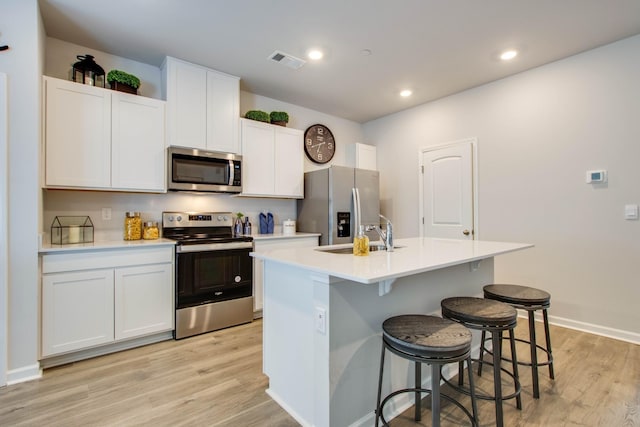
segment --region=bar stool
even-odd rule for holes
[[[542,290],[525,286],[509,284],[491,284],[483,287],[484,295],[485,298],[498,301],[509,304],[515,308],[526,310],[528,312],[529,328],[529,341],[517,338],[514,340],[525,343],[530,345],[531,363],[518,361],[518,364],[531,367],[532,371],[533,394],[534,398],[539,398],[539,390],[538,367],[548,365],[550,378],[554,379],[553,361],[547,311],[550,306],[550,294]],[[536,343],[536,338],[534,312],[538,310],[542,310],[546,342],[546,349]],[[537,349],[543,350],[547,355],[547,362],[539,362],[537,356]],[[485,336],[483,331],[482,339],[482,343],[484,343]],[[480,359],[482,356],[483,347],[482,345]],[[479,375],[481,372],[481,364],[479,367]],[[502,358],[507,361],[510,359]]]
[[[469,297],[454,297],[441,300],[441,307],[443,317],[460,323],[468,328],[490,333],[493,345],[493,362],[483,362],[493,366],[494,376],[494,396],[476,393],[478,399],[495,400],[496,426],[503,427],[503,400],[515,398],[518,410],[522,408],[520,395],[521,389],[518,377],[517,360],[514,340],[510,340],[511,344],[512,364],[512,373],[501,366],[502,336],[505,330],[512,332],[517,322],[517,311],[508,304],[481,298]],[[504,372],[513,379],[515,391],[508,395],[503,395],[502,389],[501,372]],[[463,382],[463,371],[460,370],[458,387],[448,382],[447,383],[463,393],[467,393],[466,389],[462,388]],[[469,380],[471,385],[471,373]]]
[[[473,426],[477,426],[477,406],[473,382],[470,382],[470,393],[472,408],[472,414],[458,401],[447,395],[440,392],[441,367],[446,364],[459,362],[461,364],[466,360],[470,378],[472,374],[470,353],[471,349],[471,332],[463,326],[454,322],[436,316],[420,315],[401,315],[386,319],[383,323],[382,346],[376,408],[376,416],[375,427],[381,419],[385,427],[389,425],[383,414],[384,405],[392,398],[401,393],[411,392],[415,393],[415,421],[421,421],[421,393],[430,393],[432,408],[432,425],[436,427],[440,425],[440,399],[443,398],[461,408],[465,414],[470,420]],[[391,393],[381,400],[383,374],[385,353],[387,349],[398,356],[415,362],[415,387],[398,390]],[[431,365],[431,390],[422,388],[421,362]]]

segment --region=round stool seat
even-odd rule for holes
[[[510,304],[526,306],[532,305],[549,306],[551,297],[549,293],[543,290],[525,286],[509,284],[491,284],[483,287],[484,297]]]
[[[451,297],[441,301],[442,316],[462,322],[469,326],[473,324],[481,326],[489,326],[498,327],[515,324],[517,321],[517,310],[508,304],[487,299],[472,297]]]
[[[470,350],[472,338],[471,332],[465,327],[453,321],[434,316],[422,315],[401,315],[386,319],[382,326],[384,338],[394,347],[406,353],[426,357],[454,357],[464,354]]]

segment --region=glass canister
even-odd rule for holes
[[[146,240],[154,240],[159,238],[159,233],[158,222],[152,221],[148,221],[143,223],[143,239]]]
[[[140,212],[126,212],[125,216],[124,225],[124,240],[140,240],[142,237],[142,221],[140,216]]]

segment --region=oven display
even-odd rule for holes
[[[211,221],[212,219],[212,215],[203,215],[199,214],[197,215],[189,215],[189,221]]]

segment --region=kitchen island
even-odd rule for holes
[[[395,252],[376,251],[365,257],[356,257],[348,253],[331,253],[335,249],[349,247],[344,245],[328,247],[285,249],[252,254],[264,262],[263,371],[270,378],[267,393],[304,426],[373,426],[381,343],[381,324],[388,317],[400,314],[439,312],[440,300],[447,297],[480,295],[483,284],[493,283],[493,256],[533,247],[529,244],[420,238],[397,239]],[[406,361],[390,356],[385,367],[386,376],[383,394],[389,392],[392,382],[394,388],[405,387],[413,376],[413,370]],[[391,417],[411,404],[408,398],[399,398],[388,407]]]

